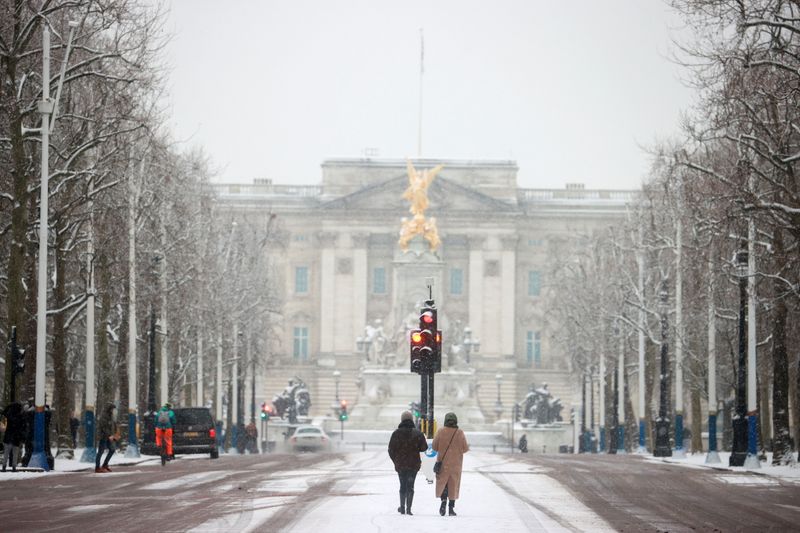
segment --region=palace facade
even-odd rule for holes
[[[418,237],[404,253],[398,244],[403,217],[410,218],[408,202],[402,197],[410,182],[405,159],[332,159],[322,162],[322,184],[302,186],[278,185],[262,179],[250,184],[215,184],[218,211],[263,219],[264,229],[271,216],[281,240],[280,250],[273,251],[281,306],[269,365],[255,387],[258,404],[283,390],[290,378],[298,375],[311,389],[312,415],[329,414],[335,399],[347,399],[352,407],[361,402],[381,402],[381,394],[365,389],[364,368],[376,367],[408,371],[407,328],[415,327],[417,306],[428,296],[427,279],[433,278],[432,293],[439,311],[439,327],[443,332],[444,367],[474,371],[476,387],[469,390],[487,422],[510,416],[511,405],[523,399],[531,386],[547,383],[552,394],[561,397],[567,411],[576,399],[577,388],[570,378],[569,358],[550,339],[545,295],[548,289],[546,270],[548,255],[565,240],[590,235],[621,220],[637,190],[588,190],[576,183],[561,189],[526,189],[518,187],[515,161],[415,159],[411,162],[420,171],[443,165],[427,191],[429,203],[425,216],[434,217],[441,245],[433,251]],[[408,279],[410,257],[425,267],[418,270],[420,279]]]

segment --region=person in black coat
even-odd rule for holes
[[[10,455],[12,471],[16,471],[17,463],[20,452],[20,447],[25,437],[25,423],[22,406],[19,402],[12,402],[3,410],[2,414],[6,420],[6,430],[3,438],[4,448],[2,469],[5,473]]]
[[[398,513],[412,515],[411,510],[414,494],[414,484],[417,473],[421,466],[420,452],[426,451],[428,447],[425,437],[420,431],[415,428],[412,415],[408,410],[401,414],[401,422],[390,438],[388,452],[398,474],[400,485],[400,505],[398,509]]]

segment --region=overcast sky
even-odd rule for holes
[[[367,147],[377,149],[380,157],[417,157],[420,50],[420,27],[424,30],[424,86],[422,156],[463,159],[512,159],[518,162],[520,187],[563,187],[566,182],[584,182],[587,188],[638,188],[650,162],[642,147],[679,133],[680,113],[690,105],[693,93],[681,81],[682,71],[668,59],[678,20],[661,0],[492,0],[338,0],[243,1],[173,0],[166,29],[174,33],[167,55],[171,68],[169,99],[173,134],[188,146],[201,145],[219,169],[217,181],[250,183],[255,178],[271,178],[276,183],[319,184],[321,161],[331,157],[361,157]]]

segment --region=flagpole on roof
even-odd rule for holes
[[[419,85],[418,121],[418,145],[417,156],[422,157],[422,122],[423,100],[423,85],[424,63],[424,38],[423,29],[419,28],[420,36],[420,62]]]

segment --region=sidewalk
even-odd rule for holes
[[[749,469],[742,467],[728,467],[730,452],[718,452],[720,463],[714,463],[708,464],[705,462],[707,453],[703,453],[687,454],[685,458],[665,457],[667,458],[657,458],[650,455],[644,456],[645,460],[670,464],[691,468],[701,468],[740,473],[748,473],[771,477],[794,483],[800,484],[800,463],[796,462],[794,466],[774,466],[771,464],[772,456],[772,452],[766,452],[767,460],[761,462],[761,468],[757,469]],[[797,461],[797,455],[795,452],[795,458]]]
[[[93,471],[95,467],[94,463],[86,463],[79,461],[84,452],[84,448],[78,448],[74,450],[74,459],[70,460],[55,457],[55,469],[49,472],[45,472],[34,469],[28,469],[23,467],[19,467],[17,472],[12,472],[10,468],[5,472],[0,472],[0,482],[7,480],[27,479],[44,475],[53,475],[85,471]],[[143,455],[139,458],[128,458],[124,457],[124,453],[117,452],[111,457],[110,466],[125,466],[134,465],[152,462],[154,464],[158,463],[159,458],[155,456],[151,456]],[[57,451],[53,448],[53,456]]]

